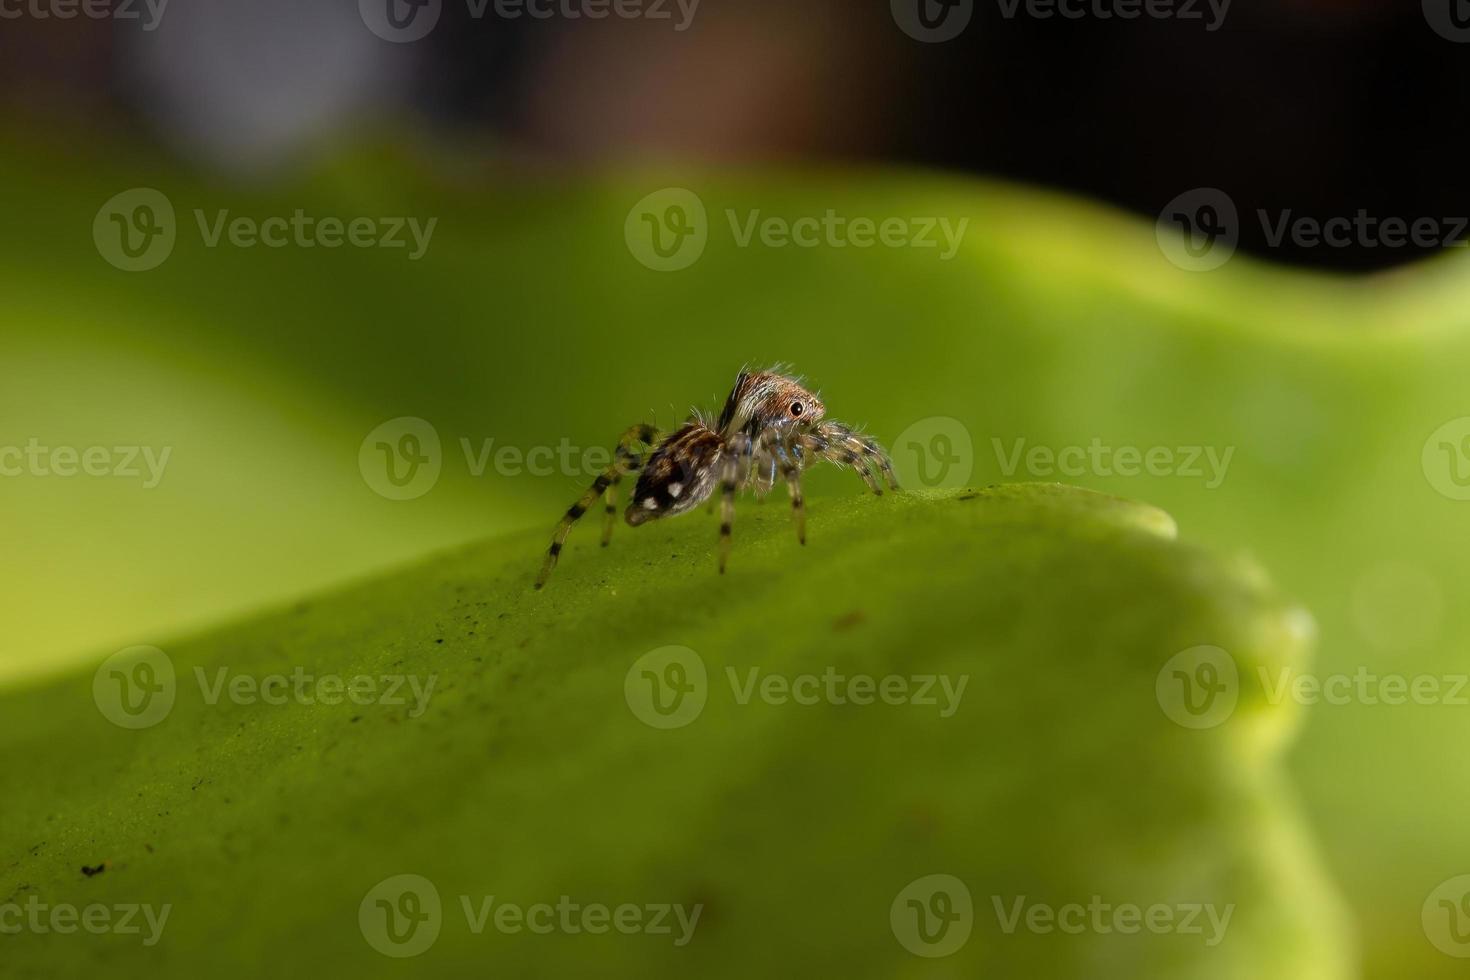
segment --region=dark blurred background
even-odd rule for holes
[[[312,154],[336,133],[390,119],[534,168],[575,168],[630,161],[896,163],[1000,176],[1090,195],[1152,218],[1174,197],[1198,186],[1223,189],[1239,208],[1241,248],[1278,262],[1368,271],[1405,263],[1436,249],[1410,243],[1393,248],[1360,235],[1347,244],[1271,243],[1256,210],[1302,217],[1432,218],[1451,231],[1470,210],[1460,169],[1467,150],[1465,111],[1470,83],[1470,4],[1462,0],[1267,0],[1224,4],[1205,0],[803,0],[644,0],[638,16],[587,17],[597,4],[559,0],[418,0],[172,0],[115,0],[112,17],[57,18],[69,0],[0,0],[0,98],[11,121],[73,133],[104,129],[160,143],[198,166],[256,180]],[[392,24],[433,27],[417,41],[385,40],[366,25],[392,8]]]

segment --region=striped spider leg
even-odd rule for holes
[[[658,433],[652,425],[640,424],[629,428],[619,440],[612,465],[596,477],[592,485],[568,510],[556,527],[542,567],[535,582],[536,589],[542,588],[551,575],[566,539],[574,524],[606,493],[607,497],[602,545],[606,546],[610,540],[616,516],[616,496],[618,484],[625,473],[640,470],[643,465],[642,456],[632,450],[638,444],[653,446],[658,442]]]

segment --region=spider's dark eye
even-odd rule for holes
[[[803,404],[799,402],[794,402],[790,407],[791,414],[795,417],[801,416],[804,410]]]

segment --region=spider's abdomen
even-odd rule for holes
[[[626,523],[637,526],[647,520],[680,513],[695,506],[709,496],[717,478],[718,463],[725,444],[718,434],[700,422],[690,422],[668,436],[653,453],[639,475],[632,498],[625,512]]]

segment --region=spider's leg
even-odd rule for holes
[[[789,438],[778,446],[781,468],[790,493],[793,519],[799,543],[805,545],[805,513],[800,479],[801,463],[801,452],[796,438]]]
[[[757,499],[763,501],[774,485],[778,465],[775,451],[768,441],[763,439],[755,454],[753,475],[754,491]]]
[[[846,431],[828,430],[825,422],[822,427],[803,436],[800,444],[804,450],[837,465],[850,468],[860,476],[871,491],[876,495],[882,495],[882,489],[867,466],[862,455],[848,444]]]
[[[631,447],[640,443],[650,447],[657,444],[660,435],[652,425],[636,425],[627,430],[619,440],[615,460],[627,460],[626,468],[618,469],[615,465],[611,482],[606,491],[605,517],[601,544],[604,548],[609,544],[617,518],[617,493],[619,484],[624,472],[636,471],[641,468],[643,461],[642,457],[632,452]]]
[[[866,460],[871,466],[874,462],[881,471],[889,489],[894,490],[900,489],[894,473],[889,455],[875,440],[863,433],[851,432],[849,436],[849,444],[855,443],[861,450]]]
[[[618,451],[611,466],[596,477],[592,485],[568,510],[556,527],[543,564],[535,583],[537,589],[542,588],[551,575],[566,539],[572,527],[623,474],[642,465],[642,458],[631,452],[627,447],[639,441],[650,443],[657,436],[651,426],[641,425],[630,428],[620,441]]]
[[[721,472],[721,517],[719,549],[719,573],[724,574],[731,545],[731,534],[734,512],[735,495],[742,478],[742,460],[747,466],[752,452],[750,435],[741,432],[731,439],[730,448],[720,460]]]

